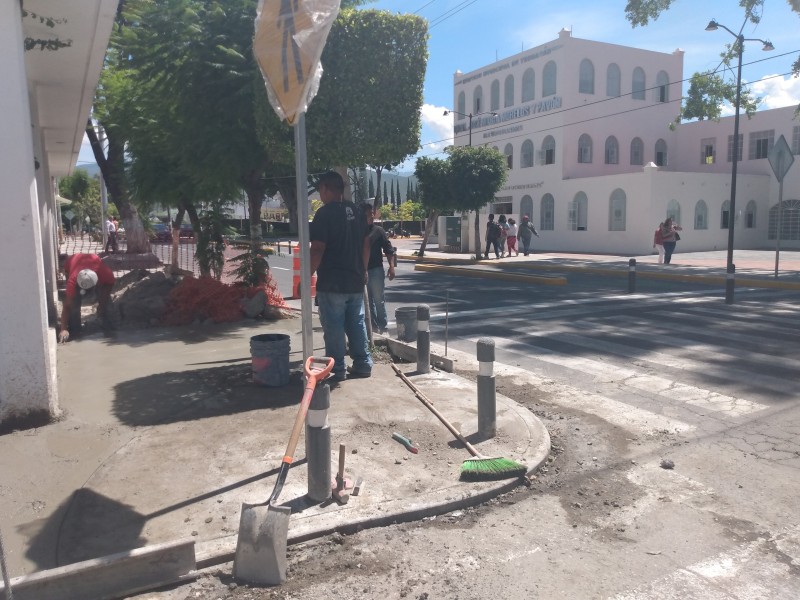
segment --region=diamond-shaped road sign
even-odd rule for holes
[[[782,134],[768,154],[768,159],[772,169],[777,179],[781,183],[784,177],[794,162],[794,157],[783,135]]]
[[[254,53],[266,83],[269,99],[278,116],[293,124],[298,114],[304,113],[317,91],[321,74],[320,58],[331,27],[339,11],[340,0],[260,0],[255,25]]]

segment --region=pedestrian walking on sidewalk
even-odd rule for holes
[[[500,256],[499,242],[501,234],[501,230],[498,224],[494,220],[494,214],[489,214],[485,232],[486,248],[484,254],[485,258],[489,258],[489,254],[490,246],[493,247],[496,256],[499,260]]]
[[[663,235],[662,230],[663,226],[663,222],[659,224],[654,233],[654,237],[653,246],[658,252],[659,256],[658,260],[658,264],[664,264],[665,251],[663,241]]]
[[[368,237],[370,244],[370,253],[367,271],[368,277],[367,285],[371,320],[374,330],[384,334],[387,330],[388,320],[385,302],[385,279],[387,274],[390,281],[395,277],[396,256],[394,248],[390,242],[384,228],[374,224],[374,217],[378,210],[366,205],[365,213],[368,230]],[[387,257],[388,273],[384,271],[383,262],[383,255]]]
[[[369,240],[366,234],[366,220],[353,203],[343,199],[344,181],[338,173],[329,170],[319,178],[318,189],[323,206],[317,211],[310,226],[310,273],[317,272],[317,298],[325,345],[325,353],[334,359],[333,379],[340,382],[347,378],[345,355],[347,347],[353,362],[350,372],[352,377],[370,377],[373,363],[369,350],[365,321],[364,288],[367,276],[366,271],[370,251]]]
[[[677,232],[682,230],[682,227],[674,223],[671,217],[665,220],[661,227],[661,232],[665,253],[664,264],[671,264],[671,259],[675,249],[677,240],[680,240],[680,236]]]
[[[515,221],[512,217],[508,219],[507,242],[508,250],[508,254],[510,257],[513,250],[516,256],[520,255],[516,246],[518,229]]]
[[[108,253],[109,251],[116,252],[117,246],[116,240],[117,232],[117,227],[112,217],[108,217],[106,222],[107,236],[107,240],[105,248],[105,252]]]
[[[529,215],[523,215],[521,223],[519,227],[518,237],[521,243],[524,255],[528,256],[530,252],[530,244],[533,236],[539,237],[539,234],[534,225],[530,221]]]
[[[500,228],[500,236],[499,240],[500,252],[500,256],[503,257],[505,256],[506,244],[508,233],[508,226],[507,219],[505,215],[500,215],[498,219],[498,225]]]

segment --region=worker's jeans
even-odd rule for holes
[[[388,320],[384,297],[385,293],[385,277],[384,266],[370,268],[368,271],[368,290],[371,321],[375,327],[382,331],[386,329],[388,324]]]
[[[363,293],[348,293],[318,292],[317,296],[319,312],[323,328],[326,355],[334,359],[333,376],[338,379],[344,379],[346,375],[345,353],[348,346],[350,356],[353,360],[353,371],[362,374],[370,374],[373,364],[369,351],[364,316],[364,304]]]

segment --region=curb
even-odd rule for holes
[[[518,282],[547,285],[567,285],[567,279],[562,276],[536,275],[531,275],[519,273],[507,273],[471,267],[447,266],[417,263],[415,267],[416,271],[447,273],[468,277]]]

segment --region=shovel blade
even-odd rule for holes
[[[288,528],[291,508],[279,506],[243,504],[241,513],[237,544],[234,561],[234,577],[250,583],[264,585],[279,585],[286,581]]]

